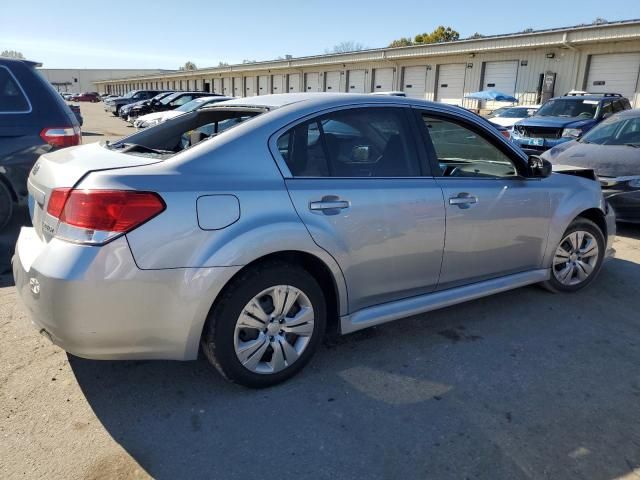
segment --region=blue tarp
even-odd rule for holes
[[[494,90],[486,90],[468,94],[463,98],[470,99],[481,100],[500,101],[516,103],[519,101],[516,98],[510,95]]]

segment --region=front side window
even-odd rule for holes
[[[519,176],[516,167],[507,155],[479,134],[460,124],[449,120],[423,115],[423,119],[436,155],[441,175],[448,177],[459,177],[498,178]]]
[[[24,94],[14,78],[11,74],[8,69],[4,67],[0,67],[0,113],[26,113],[30,111],[30,105]]]
[[[277,144],[278,149],[293,175],[298,177],[411,177],[420,175],[419,161],[412,144],[405,115],[401,109],[391,108],[360,108],[333,112],[298,125],[287,132],[278,139]]]

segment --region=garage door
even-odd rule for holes
[[[445,65],[439,65],[437,87],[437,93],[436,100],[443,103],[461,105],[464,91],[466,64],[447,64]]]
[[[405,67],[404,70],[403,84],[402,89],[408,97],[424,99],[426,90],[426,81],[427,71],[426,66],[416,66],[412,67]]]
[[[283,75],[273,75],[272,78],[272,93],[277,94],[282,93],[286,93],[285,86],[285,76]]]
[[[244,92],[243,91],[243,86],[242,77],[233,77],[233,95],[237,97],[242,97]]]
[[[339,92],[341,91],[340,87],[341,73],[340,71],[325,72],[325,91],[330,92]]]
[[[256,82],[256,77],[245,77],[245,88],[246,96],[248,97],[255,96],[257,93]]]
[[[270,93],[268,87],[268,76],[259,76],[258,79],[258,95],[265,95]]]
[[[232,96],[233,94],[232,82],[232,78],[228,77],[222,79],[223,81],[223,94],[228,96]]]
[[[300,74],[290,74],[289,77],[289,82],[288,89],[289,87],[289,92],[301,92]]]
[[[365,93],[365,84],[366,70],[349,70],[348,73],[348,85],[347,92],[352,93]]]
[[[310,92],[316,92],[320,91],[319,73],[314,72],[312,73],[305,73],[305,91]]]
[[[394,90],[393,86],[394,72],[394,68],[384,68],[380,69],[374,69],[374,75],[373,92],[386,92]]]
[[[508,61],[486,62],[485,65],[483,84],[481,90],[495,90],[510,95],[515,96],[516,85],[519,61]],[[494,109],[504,106],[505,102],[492,102],[486,101],[484,107],[488,109]]]
[[[213,78],[212,83],[213,93],[220,94],[222,94],[223,88],[222,83],[222,79],[220,78]]]
[[[633,104],[634,96],[637,91],[640,66],[640,53],[623,53],[621,54],[593,55],[591,57],[587,81],[586,90],[590,92],[615,93],[619,93],[630,99]]]

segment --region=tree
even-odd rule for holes
[[[400,37],[402,38],[392,41],[389,45],[389,47],[404,47],[412,45],[413,43],[411,39],[407,37]]]
[[[229,66],[229,63],[221,61],[220,61],[218,65],[218,67],[224,67]]]
[[[477,32],[475,33],[469,37],[467,38],[472,39],[479,39],[484,37],[485,36],[481,34]]]
[[[2,57],[6,57],[10,58],[23,59],[25,58],[21,52],[13,50],[5,50],[0,53],[1,58]]]
[[[440,43],[453,41],[458,40],[460,36],[458,32],[454,30],[450,27],[438,26],[435,30],[430,33],[425,33],[416,35],[414,41],[418,44],[423,44]]]
[[[605,24],[609,22],[604,18],[600,17],[599,17],[597,17],[592,23],[592,24],[596,25]]]
[[[197,70],[197,67],[194,62],[188,61],[183,66],[178,69],[181,70],[188,71]]]
[[[362,44],[358,42],[352,41],[343,41],[329,49],[325,49],[325,53],[329,54],[332,53],[346,53],[350,52],[361,51],[367,48]]]

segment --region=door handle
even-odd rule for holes
[[[478,203],[478,198],[469,194],[470,193],[462,192],[457,195],[457,196],[449,198],[449,205],[456,205],[460,208],[468,208],[472,205]]]
[[[309,209],[313,211],[321,211],[328,215],[333,215],[338,214],[340,210],[345,209],[350,207],[350,202],[348,201],[339,199],[339,197],[333,195],[324,196],[320,201],[312,201],[309,205]]]

